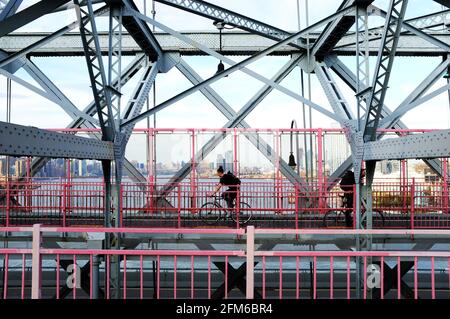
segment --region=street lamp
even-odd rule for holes
[[[225,27],[225,23],[222,21],[216,21],[213,23],[219,31],[219,53],[222,53],[222,31]],[[225,67],[221,59],[220,62],[219,62],[216,74],[217,74],[224,71],[225,69]]]

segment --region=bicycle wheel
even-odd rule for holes
[[[252,215],[251,206],[245,202],[240,202],[239,219],[239,224],[242,225],[246,224],[252,217]],[[231,215],[234,222],[237,222],[237,216],[236,212],[233,212]]]
[[[345,216],[343,212],[341,211],[329,211],[324,215],[323,220],[323,226],[326,228],[345,227],[346,223],[345,222]]]
[[[199,212],[199,216],[202,221],[209,225],[215,224],[221,217],[222,208],[218,203],[212,202],[208,202],[204,204],[200,208]]]

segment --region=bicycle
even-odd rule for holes
[[[233,208],[227,208],[222,206],[220,202],[225,200],[220,196],[212,196],[215,200],[212,202],[207,202],[201,206],[199,212],[199,216],[206,224],[211,225],[215,224],[221,219],[226,220],[231,217],[234,222],[237,222],[238,220],[236,212],[236,198],[233,203]],[[239,222],[240,226],[246,224],[252,217],[251,206],[245,202],[240,201]],[[230,214],[227,213],[231,210]]]
[[[328,228],[345,227],[346,225],[345,211],[350,209],[352,215],[353,208],[348,208],[344,199],[344,196],[340,195],[341,198],[343,198],[341,207],[344,209],[340,210],[330,210],[326,212],[323,218],[323,227]],[[373,226],[384,227],[385,223],[385,218],[383,212],[378,210],[373,210],[372,218],[373,222],[372,221]],[[363,213],[362,220],[365,216],[365,207],[361,207]]]

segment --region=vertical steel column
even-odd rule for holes
[[[368,21],[368,16],[367,7],[362,6],[358,6],[356,12],[356,60],[357,70],[356,74],[357,94],[357,109],[358,131],[361,130],[361,125],[360,121],[361,117],[361,110],[366,108],[364,106],[366,98],[363,93],[369,86],[369,44]]]
[[[442,161],[443,169],[442,175],[443,177],[443,188],[444,198],[443,205],[445,213],[445,214],[449,214],[448,205],[449,207],[449,199],[448,180],[448,159],[446,158]]]
[[[246,253],[246,299],[254,299],[254,265],[255,243],[255,230],[254,226],[248,226],[247,229]]]
[[[407,197],[408,199],[407,192],[408,187],[407,184],[408,181],[407,176],[407,160],[402,160],[400,161],[401,169],[401,185],[400,189],[402,194],[403,194],[403,212],[406,213],[407,205]]]
[[[357,6],[356,15],[355,19],[356,23],[356,64],[357,68],[356,73],[356,83],[357,115],[356,133],[361,131],[361,113],[365,108],[366,96],[364,93],[369,85],[369,50],[368,17],[367,7],[361,6]],[[354,216],[356,228],[361,230],[361,187],[359,175],[359,165],[354,165],[355,169],[355,180],[356,184],[354,188],[355,195],[354,198]],[[361,298],[361,293],[363,277],[365,276],[365,271],[363,268],[363,262],[361,258],[356,258],[356,292],[357,298]],[[356,250],[358,251],[362,249],[361,241],[362,239],[360,235],[356,235]],[[354,164],[359,161],[359,159],[355,153],[357,146],[356,144],[352,149],[352,155]]]
[[[111,105],[113,114],[112,114],[115,125],[116,125],[115,130],[116,132],[120,126],[121,102],[121,89],[122,85],[121,76],[122,38],[122,7],[120,6],[110,8],[109,25],[109,50],[108,87],[111,92]],[[118,81],[114,81],[117,77]]]

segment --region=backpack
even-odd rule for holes
[[[342,178],[340,184],[340,188],[344,191],[348,191],[352,189],[354,184],[355,184],[355,180],[354,173],[351,171],[347,171]]]
[[[239,185],[241,184],[241,180],[237,177],[230,171],[229,171],[226,173],[232,177],[234,181],[234,185]]]

